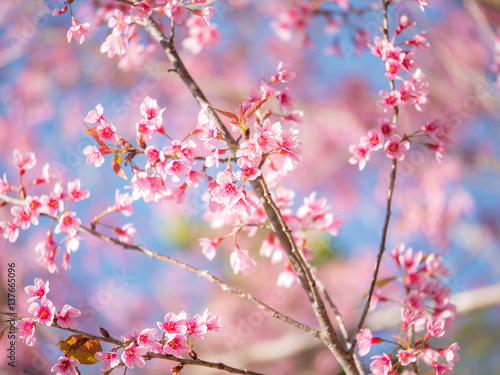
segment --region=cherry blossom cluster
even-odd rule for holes
[[[220,34],[216,25],[211,23],[211,18],[216,8],[209,6],[204,6],[205,0],[143,0],[135,2],[132,6],[117,2],[111,6],[107,3],[98,5],[97,16],[97,23],[107,24],[111,31],[101,46],[100,51],[107,54],[109,58],[116,56],[120,57],[119,68],[126,70],[139,68],[154,51],[154,44],[143,45],[140,41],[140,36],[136,29],[136,24],[141,24],[144,18],[151,16],[154,12],[161,16],[166,16],[176,24],[185,26],[187,30],[187,37],[182,41],[182,45],[192,53],[197,54],[203,49],[218,45]],[[73,39],[77,40],[80,44],[84,42],[85,37],[90,37],[89,23],[79,24],[76,18],[72,16],[72,25],[68,31],[67,36],[69,43]],[[52,14],[60,15],[71,9],[72,1],[67,1],[62,9],[55,9]]]
[[[33,168],[36,163],[36,156],[30,151],[24,156],[17,150],[14,150],[14,163],[18,168],[20,184],[17,188],[9,184],[5,175],[0,182],[0,193],[6,193],[10,191],[17,191],[24,203],[20,205],[14,205],[9,209],[13,219],[9,221],[0,221],[0,233],[13,244],[19,237],[19,229],[27,231],[32,225],[38,226],[40,215],[46,215],[57,221],[55,228],[47,232],[45,241],[38,243],[35,250],[39,254],[38,263],[47,269],[52,273],[58,271],[54,260],[63,242],[65,247],[62,264],[64,269],[69,268],[69,260],[71,252],[77,251],[80,244],[80,239],[78,232],[81,222],[74,211],[68,209],[70,202],[77,202],[86,199],[90,196],[90,192],[83,189],[80,179],[68,182],[66,190],[61,182],[56,182],[49,192],[40,196],[27,195],[26,188],[42,184],[52,183],[53,177],[49,170],[49,164],[44,165],[41,175],[25,186],[23,181],[26,171]],[[59,243],[54,242],[53,234],[64,234],[63,240]]]
[[[402,81],[392,92],[380,91],[381,100],[378,105],[386,111],[390,109],[395,110],[405,104],[414,104],[417,110],[422,111],[423,105],[427,103],[428,85],[423,74],[414,60],[418,55],[418,49],[424,50],[430,47],[427,41],[425,32],[414,35],[411,40],[406,40],[402,45],[414,46],[411,50],[406,50],[394,44],[394,40],[402,31],[416,25],[407,15],[399,17],[398,26],[395,31],[391,42],[380,37],[375,37],[374,44],[369,46],[373,54],[381,58],[385,65],[385,76],[391,83],[393,88],[396,81]],[[349,159],[350,164],[358,164],[360,170],[364,169],[366,162],[370,160],[371,152],[383,149],[390,159],[404,160],[405,152],[409,150],[411,142],[422,144],[433,151],[439,163],[445,155],[448,147],[452,142],[449,136],[452,129],[450,125],[438,119],[432,121],[418,130],[410,134],[397,134],[400,126],[394,119],[380,118],[378,128],[371,128],[365,136],[361,137],[360,142],[349,147],[349,151],[352,155]],[[409,79],[405,79],[402,74],[410,75]]]
[[[203,339],[207,332],[221,331],[220,316],[211,314],[206,309],[203,315],[197,314],[191,318],[185,311],[177,314],[171,312],[166,314],[163,322],[156,322],[160,331],[154,328],[147,328],[139,332],[135,330],[133,334],[123,335],[121,338],[124,343],[123,346],[115,348],[109,351],[100,351],[95,354],[96,359],[102,361],[100,368],[103,371],[107,371],[117,366],[121,363],[117,353],[118,349],[124,349],[120,359],[127,368],[132,368],[136,365],[143,368],[148,357],[148,353],[165,354],[173,355],[182,359],[186,352],[192,357],[196,357],[193,342],[196,339]]]
[[[400,244],[391,251],[390,256],[400,270],[402,283],[406,292],[401,309],[401,316],[402,322],[400,335],[391,335],[397,342],[375,337],[369,329],[362,329],[357,336],[360,357],[366,355],[371,349],[372,345],[384,342],[391,342],[396,345],[392,352],[371,357],[372,361],[370,367],[373,374],[398,374],[399,367],[416,365],[419,360],[434,368],[437,375],[453,373],[454,362],[458,361],[459,357],[456,352],[461,348],[455,343],[446,348],[437,348],[429,342],[433,338],[442,338],[456,314],[456,307],[451,303],[450,289],[442,285],[439,278],[448,275],[448,271],[443,265],[441,256],[432,253],[425,255],[420,251],[414,253],[412,248],[405,248],[405,244]],[[389,297],[383,297],[379,290],[375,295],[376,299],[372,301],[374,307],[380,301],[389,301]],[[413,370],[405,370],[405,374],[410,375],[414,374]]]
[[[48,281],[44,283],[41,278],[35,278],[34,285],[28,286],[24,289],[26,293],[29,297],[26,302],[30,303],[28,310],[32,317],[20,319],[16,323],[17,333],[17,337],[28,346],[33,346],[36,341],[35,332],[36,325],[39,324],[50,326],[55,322],[59,327],[66,328],[76,329],[77,324],[73,318],[78,318],[81,314],[80,310],[66,304],[58,311],[51,300],[46,297],[50,290]]]

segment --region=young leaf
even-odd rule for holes
[[[63,340],[59,341],[58,345],[62,352],[69,358],[73,358],[78,360],[80,364],[89,365],[97,363],[98,361],[94,355],[98,352],[103,350],[99,342],[100,341],[89,339],[82,335],[72,335]]]

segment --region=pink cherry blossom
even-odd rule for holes
[[[386,118],[380,118],[379,121],[379,128],[382,134],[385,138],[389,138],[391,134],[392,134],[397,131],[398,127],[398,124],[393,123],[392,120],[390,120]]]
[[[277,68],[277,75],[271,77],[271,82],[279,82],[286,83],[294,79],[296,75],[296,73],[295,72],[291,70],[291,64],[286,64],[281,61],[280,61]]]
[[[211,260],[215,257],[216,253],[216,248],[220,243],[222,239],[223,238],[217,238],[213,240],[211,240],[207,238],[201,238],[198,240],[202,250],[203,254],[207,257],[207,259]]]
[[[41,205],[42,203],[41,212],[42,212],[47,214],[53,216],[57,214],[58,210],[61,211],[64,209],[64,204],[57,194],[51,193],[50,197],[47,195],[43,195],[40,199]]]
[[[188,320],[186,324],[187,331],[186,332],[186,336],[192,336],[199,339],[203,339],[203,335],[208,331],[207,325],[206,325],[205,321],[201,315],[197,314],[191,319],[190,320],[188,316]]]
[[[115,145],[118,145],[118,137],[115,132],[116,132],[116,128],[111,124],[106,121],[105,119],[101,119],[100,124],[96,129],[98,135],[101,141],[105,142],[110,141]]]
[[[184,351],[190,349],[187,345],[186,337],[183,335],[179,334],[172,337],[170,337],[163,347],[163,350],[165,353],[174,355],[180,358],[182,358],[183,354]]]
[[[119,236],[119,240],[124,243],[129,244],[133,244],[133,241],[132,237],[138,234],[137,230],[133,227],[134,223],[129,223],[124,225],[121,229],[117,227],[113,228],[114,232],[118,234]]]
[[[442,321],[437,320],[433,322],[432,321],[431,319],[428,319],[427,324],[427,331],[425,335],[426,338],[435,337],[442,337],[445,333],[444,326],[444,322]]]
[[[116,27],[112,32],[112,33],[107,36],[105,41],[101,44],[100,49],[100,53],[107,53],[108,58],[111,58],[115,56],[123,57],[126,53],[128,48],[128,39],[123,35],[121,33]]]
[[[182,41],[182,46],[194,54],[198,54],[203,49],[218,45],[221,36],[215,24],[207,25],[202,17],[195,16],[193,17],[189,17],[185,24],[188,28],[188,37]]]
[[[96,359],[102,361],[100,368],[103,372],[110,370],[115,367],[119,365],[120,361],[118,357],[117,359],[116,349],[111,350],[113,351],[108,352],[102,351],[98,352],[94,355]]]
[[[159,107],[156,99],[153,99],[148,96],[143,101],[140,106],[140,111],[142,115],[144,120],[146,120],[150,127],[154,130],[158,129],[163,123],[162,115],[166,108],[161,108]]]
[[[166,5],[162,8],[165,13],[168,17],[173,19],[176,24],[181,24],[184,20],[184,19],[188,17],[188,9],[183,6],[182,5],[182,1],[180,0],[169,0]]]
[[[83,190],[81,186],[81,182],[80,179],[75,179],[77,180],[68,183],[68,196],[69,200],[75,201],[79,201],[87,198],[90,196],[90,192],[87,190]]]
[[[367,354],[371,349],[372,345],[375,344],[379,343],[382,341],[380,338],[376,337],[373,336],[371,331],[370,330],[365,328],[366,329],[361,329],[359,333],[356,335],[356,339],[358,343],[358,352],[359,356],[363,356]]]
[[[145,364],[145,360],[143,356],[147,353],[148,349],[144,347],[138,347],[134,342],[124,349],[124,351],[121,356],[122,360],[128,368],[133,368],[135,364],[139,367],[143,367]]]
[[[215,315],[208,312],[208,309],[206,309],[203,314],[203,318],[207,327],[207,331],[219,331],[222,329],[220,323],[221,318],[219,315]]]
[[[67,236],[71,237],[76,235],[78,231],[78,227],[81,225],[81,221],[77,218],[75,218],[76,214],[75,212],[71,212],[67,211],[61,215],[60,219],[54,231],[56,233],[64,232]]]
[[[77,323],[71,318],[75,318],[80,316],[81,315],[81,311],[67,304],[65,304],[62,309],[62,310],[57,313],[57,323],[60,327],[67,328],[76,329],[77,327]]]
[[[434,361],[432,361],[431,364],[434,368],[436,372],[436,375],[442,375],[453,374],[454,372],[454,371],[453,367],[446,365],[442,365]]]
[[[166,314],[164,318],[165,323],[157,322],[158,327],[167,334],[168,337],[174,337],[178,335],[184,336],[186,334],[187,330],[188,316],[184,313],[176,314],[171,312]]]
[[[93,145],[92,146],[88,146],[84,148],[83,153],[88,156],[87,157],[86,162],[88,165],[94,164],[95,167],[100,167],[104,162],[104,157],[102,153],[102,150]]]
[[[58,358],[59,363],[53,366],[51,370],[51,372],[53,372],[57,371],[56,375],[77,375],[77,371],[76,370],[73,366],[79,366],[80,362],[76,359],[71,359],[65,356],[62,356]]]
[[[49,169],[49,163],[47,163],[43,166],[42,173],[42,174],[32,182],[33,185],[37,185],[43,183],[50,183],[51,179],[55,176],[52,174],[50,174]],[[2,189],[1,186],[2,182],[0,179],[0,193]]]
[[[129,193],[120,194],[118,188],[115,193],[115,202],[111,207],[110,205],[110,210],[116,212],[121,212],[125,216],[130,216],[132,215],[134,211],[131,205],[132,205],[133,201],[133,197],[128,194]]]
[[[359,166],[359,171],[363,170],[366,165],[366,162],[369,161],[370,157],[370,151],[371,151],[368,145],[368,144],[363,145],[363,144],[359,145],[353,145],[349,146],[349,152],[353,154],[349,159],[348,162],[353,165],[358,164]]]
[[[460,351],[460,347],[457,343],[452,343],[447,349],[443,349],[439,351],[445,358],[448,363],[451,367],[454,367],[454,362],[459,361],[460,359],[459,355],[456,353],[459,349]]]
[[[100,123],[103,118],[103,108],[102,106],[99,102],[94,109],[88,112],[87,116],[85,117],[84,122],[93,123]]]
[[[132,196],[134,200],[140,199],[142,197],[146,203],[152,201],[154,201],[158,203],[163,201],[166,197],[168,191],[164,183],[158,176],[154,176],[149,174],[145,171],[140,171],[136,169],[133,169],[134,175],[131,181],[133,186]]]
[[[18,339],[22,340],[27,346],[33,346],[36,340],[35,333],[35,324],[32,319],[26,318],[22,318],[24,319],[16,321],[15,326],[17,329],[16,335]]]
[[[13,223],[4,221],[3,221],[1,222],[0,223],[0,232],[2,232],[4,238],[9,240],[10,243],[14,243],[17,239],[19,234],[19,227]]]
[[[398,134],[393,134],[387,141],[384,148],[388,157],[392,159],[396,159],[399,161],[403,160],[405,155],[404,152],[410,148],[410,144],[407,140],[403,140]]]
[[[382,355],[377,355],[370,358],[373,360],[370,365],[370,370],[372,371],[373,375],[388,375],[390,372],[392,368],[392,362],[391,364],[392,355],[390,354],[385,354],[385,353]]]
[[[150,1],[146,0],[145,0],[135,3],[131,10],[131,15],[140,19],[142,19],[151,15],[153,10],[150,4]]]
[[[364,145],[368,145],[369,149],[375,151],[380,149],[384,146],[382,141],[383,137],[380,131],[374,128],[373,128],[368,131],[368,133],[366,137],[362,137],[360,141],[360,144]]]
[[[397,354],[398,358],[401,363],[401,365],[406,366],[417,361],[417,357],[415,354],[415,349],[408,349],[406,350],[399,350]]]
[[[90,38],[90,32],[88,28],[89,28],[90,24],[88,23],[82,24],[80,25],[77,20],[73,17],[72,18],[72,25],[68,31],[67,34],[67,39],[69,44],[73,38],[79,43],[82,44],[84,41],[86,36]]]
[[[231,254],[230,259],[231,267],[236,275],[239,271],[244,275],[248,275],[251,270],[255,270],[256,265],[255,261],[251,259],[248,255],[248,251],[240,249],[238,245],[235,244],[234,250]]]
[[[30,296],[27,300],[28,303],[35,301],[37,299],[44,299],[49,291],[50,291],[49,285],[49,281],[48,280],[45,284],[42,279],[38,278],[34,278],[34,285],[25,287],[25,291],[28,296]]]
[[[26,207],[12,206],[10,211],[13,217],[13,223],[16,227],[20,227],[22,229],[28,229],[31,224],[38,225],[38,215],[32,215],[30,209]]]
[[[30,152],[28,152],[24,157],[17,149],[13,151],[14,163],[19,169],[19,173],[20,175],[24,175],[25,171],[31,169],[35,166],[36,162],[36,159],[34,153]]]
[[[31,215],[37,218],[39,217],[40,213],[42,210],[43,205],[41,201],[41,198],[34,196],[27,196],[25,202],[25,207],[30,211]]]
[[[51,326],[53,322],[56,310],[55,306],[53,305],[52,301],[45,298],[41,300],[41,307],[38,303],[34,302],[28,307],[28,312],[33,315],[32,319],[36,322],[44,325]]]
[[[389,93],[385,91],[380,91],[379,94],[382,100],[378,102],[379,107],[383,108],[385,113],[386,112],[390,109],[401,104],[401,95],[399,91],[395,90],[394,90]]]

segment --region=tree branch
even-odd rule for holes
[[[279,209],[271,197],[263,176],[249,183],[261,202],[268,218],[274,235],[278,238],[289,258],[290,262],[311,302],[313,310],[322,329],[321,337],[325,344],[335,356],[348,375],[355,375],[359,374],[353,362],[352,356],[348,355],[342,346],[330,320],[323,301],[308,267],[305,263],[289,229]],[[237,142],[219,117],[187,70],[176,50],[172,38],[168,39],[151,16],[142,21],[145,28],[162,47],[167,57],[174,67],[174,71],[178,74],[201,107],[216,123],[218,130],[230,145],[236,146]]]
[[[191,359],[179,358],[170,354],[146,353],[146,359],[149,360],[155,358],[165,359],[177,362],[184,365],[192,365],[204,367],[215,368],[229,373],[249,375],[266,375],[264,374],[244,369],[236,368],[225,364],[221,362],[212,362],[199,359]],[[84,336],[90,339],[109,343],[124,347],[126,343],[116,339],[93,335],[79,330],[68,328],[63,328],[54,322],[50,327],[54,327],[66,331]],[[9,316],[13,317],[18,320],[26,318],[17,314],[4,311],[0,309],[0,313]]]
[[[320,338],[320,332],[294,320],[272,308],[250,294],[239,290],[230,286],[207,271],[199,269],[167,256],[153,251],[141,245],[134,245],[125,243],[115,238],[102,234],[96,230],[83,226],[78,227],[78,231],[92,235],[106,242],[120,246],[125,249],[139,251],[152,258],[168,263],[192,273],[213,283],[219,287],[222,291],[230,293],[240,298],[250,301],[275,318],[283,321],[315,337]],[[4,194],[0,194],[0,199],[4,202],[23,206],[25,201],[18,199],[12,198]],[[58,222],[60,217],[45,214],[40,214]]]

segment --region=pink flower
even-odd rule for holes
[[[119,236],[119,240],[124,243],[129,244],[133,244],[133,239],[131,238],[137,234],[137,230],[133,227],[133,223],[129,223],[124,225],[121,229],[116,227],[113,228],[114,232],[118,234]]]
[[[199,339],[203,339],[203,335],[208,331],[207,325],[206,325],[205,321],[201,315],[197,314],[191,319],[190,320],[188,316],[188,320],[186,324],[187,331],[186,332],[186,336],[192,336]]]
[[[55,314],[56,309],[53,305],[52,301],[45,298],[41,300],[41,306],[34,302],[28,307],[28,312],[33,315],[33,321],[49,326],[51,326],[53,322]]]
[[[32,196],[27,196],[25,202],[25,207],[31,211],[31,215],[37,218],[39,217],[43,205],[40,198]]]
[[[114,28],[112,33],[107,36],[105,41],[101,44],[100,49],[100,53],[107,53],[109,59],[116,55],[122,58],[126,54],[128,47],[128,40],[125,36],[121,34],[117,28]]]
[[[124,349],[124,351],[121,356],[122,360],[128,368],[133,368],[135,364],[139,367],[143,367],[145,365],[145,361],[143,356],[147,353],[148,349],[144,347],[135,346],[134,342]]]
[[[202,49],[218,45],[219,41],[221,35],[214,24],[207,25],[202,17],[195,16],[193,17],[189,17],[185,24],[188,28],[188,37],[182,41],[182,46],[194,54],[198,54]]]
[[[379,130],[378,130],[374,128],[370,130],[369,130],[368,134],[366,137],[362,137],[359,144],[366,145],[372,150],[375,151],[381,149],[383,145],[382,142],[382,135]]]
[[[398,124],[392,123],[392,121],[386,118],[382,118],[380,119],[379,120],[379,128],[382,134],[385,138],[389,138],[390,135],[397,131],[398,127]]]
[[[187,345],[186,337],[183,335],[178,334],[170,338],[168,342],[164,344],[163,349],[165,353],[174,355],[178,357],[182,358],[183,352],[184,351],[189,349]]]
[[[88,146],[84,148],[83,153],[88,156],[87,157],[86,163],[89,165],[94,164],[95,167],[100,167],[104,162],[104,157],[101,150],[95,146],[91,145],[93,146]]]
[[[30,152],[29,152],[23,157],[17,149],[13,151],[14,163],[19,169],[19,173],[20,175],[24,175],[25,171],[31,169],[35,166],[36,162],[36,159],[34,153]]]
[[[432,361],[431,364],[434,368],[436,372],[436,375],[442,375],[453,374],[454,372],[453,367],[446,365],[441,365],[434,361]]]
[[[22,229],[28,229],[33,222],[33,225],[38,225],[38,215],[32,215],[29,208],[17,206],[13,206],[10,211],[14,218],[13,223],[16,227],[20,227]]]
[[[405,350],[399,350],[397,354],[398,359],[401,363],[401,365],[406,366],[412,363],[416,362],[417,358],[415,354],[415,349],[409,349]]]
[[[278,71],[277,75],[271,77],[271,82],[280,82],[285,83],[290,81],[294,79],[296,75],[296,73],[291,70],[291,64],[286,64],[281,61],[278,65],[277,70]]]
[[[449,365],[452,367],[454,366],[454,362],[459,361],[460,359],[459,355],[455,353],[461,349],[457,343],[453,343],[451,346],[446,349],[444,349],[440,350],[440,352],[445,358]]]
[[[430,48],[430,45],[428,41],[427,43],[427,32],[422,32],[420,33],[415,35],[413,39],[405,42],[407,43],[404,44],[410,45],[414,45],[423,50],[426,50]]]
[[[17,331],[16,336],[20,339],[28,346],[33,346],[36,340],[35,333],[35,324],[32,320],[28,318],[21,319],[23,320],[18,320],[15,324]]]
[[[244,275],[248,275],[251,270],[255,270],[256,262],[251,259],[248,255],[248,251],[244,250],[241,250],[237,244],[235,244],[234,250],[231,254],[230,259],[231,267],[236,275],[239,271]]]
[[[157,99],[153,99],[148,96],[143,101],[140,106],[140,111],[143,117],[147,122],[152,124],[153,129],[157,128],[163,124],[162,114],[165,110],[165,108],[160,108],[157,103]]]
[[[119,190],[117,189],[115,193],[115,202],[110,208],[111,211],[116,212],[121,212],[125,216],[131,216],[134,212],[132,207],[131,205],[133,201],[133,198],[127,193],[123,194],[119,194]]]
[[[140,19],[142,19],[151,15],[153,10],[150,4],[150,1],[144,0],[145,1],[140,1],[136,3],[135,4],[132,8],[130,14],[131,12],[131,15]]]
[[[222,240],[222,238],[217,238],[213,240],[211,240],[207,238],[201,238],[198,240],[202,250],[203,254],[207,257],[207,259],[211,260],[215,257],[216,253],[216,248],[220,243]]]
[[[77,373],[76,369],[72,366],[79,366],[80,362],[76,359],[70,359],[66,356],[62,356],[58,358],[59,363],[53,366],[51,370],[51,372],[53,372],[57,371],[57,375],[76,375]]]
[[[371,362],[370,367],[371,372],[372,370],[373,375],[378,375],[382,374],[384,375],[388,375],[392,368],[392,362],[391,364],[392,355],[390,354],[383,354],[382,356],[378,355],[371,357],[371,359],[375,359]]]
[[[67,236],[71,237],[76,235],[78,231],[78,227],[81,225],[81,221],[77,218],[73,218],[76,214],[75,212],[71,212],[67,211],[61,215],[59,222],[54,231],[56,233],[64,232]]]
[[[403,140],[398,134],[393,134],[387,141],[384,147],[388,157],[392,159],[396,159],[400,161],[404,159],[404,151],[406,151],[410,148],[410,144],[407,140]]]
[[[99,102],[94,109],[88,112],[87,116],[84,120],[84,122],[93,123],[100,123],[103,118],[103,108],[102,106]]]
[[[47,162],[43,167],[41,175],[33,181],[32,185],[37,185],[43,183],[49,183],[54,176],[49,173],[49,165]],[[0,193],[2,189],[1,187],[2,183],[0,179]],[[6,179],[5,182],[6,184]]]
[[[296,100],[294,97],[289,94],[291,90],[287,87],[281,92],[276,95],[277,98],[279,102],[280,109],[282,112],[286,109],[288,111],[292,111],[294,107],[293,104]]]
[[[83,190],[81,187],[81,183],[80,179],[75,179],[77,180],[68,183],[68,196],[69,200],[75,201],[79,201],[87,198],[90,196],[90,192],[87,190]]]
[[[68,43],[71,42],[72,38],[74,38],[78,43],[82,44],[85,40],[85,36],[90,37],[90,32],[88,28],[91,24],[87,23],[80,25],[77,20],[73,17],[72,18],[72,25],[68,31],[67,35]]]
[[[178,335],[185,335],[187,331],[187,327],[188,319],[187,315],[184,313],[176,314],[171,312],[166,314],[164,318],[165,323],[157,322],[158,327],[167,334],[168,337],[174,337]]]
[[[181,5],[183,3],[179,0],[169,0],[163,9],[165,13],[168,17],[173,19],[176,24],[180,24],[182,23],[184,19],[188,17],[188,9]]]
[[[147,141],[147,140],[151,139],[154,129],[151,127],[155,124],[145,119],[141,119],[138,123],[135,124],[136,130],[136,135],[138,138],[141,137],[145,140]]]
[[[386,65],[386,70],[385,75],[387,79],[392,80],[399,80],[403,81],[403,77],[399,74],[399,70],[404,70],[405,68],[401,63],[400,61],[392,58],[390,58],[386,60],[385,67]]]
[[[356,335],[356,339],[358,343],[358,352],[359,356],[363,356],[367,354],[371,349],[372,345],[375,344],[382,342],[381,338],[375,337],[374,337],[369,329],[362,329],[359,331],[361,332]]]
[[[96,129],[98,135],[101,141],[106,142],[106,141],[110,141],[115,145],[119,144],[118,143],[118,137],[115,132],[116,132],[116,128],[111,124],[106,121],[105,119],[101,119],[100,124]]]
[[[2,222],[1,221],[0,226],[2,229],[4,238],[9,240],[10,243],[14,243],[17,239],[19,234],[19,231],[18,226],[13,223],[7,222]]]
[[[399,91],[395,90],[394,90],[389,93],[385,91],[380,91],[379,94],[381,98],[381,101],[377,104],[382,108],[383,108],[385,113],[386,111],[390,109],[401,104],[401,95]]]
[[[49,291],[50,291],[49,285],[49,281],[48,280],[45,284],[42,279],[38,278],[34,278],[34,285],[25,287],[25,291],[28,296],[30,296],[27,301],[29,303],[34,301],[37,299],[44,299]]]
[[[42,206],[41,210],[42,212],[52,216],[56,215],[58,210],[61,211],[64,209],[64,205],[63,201],[59,198],[58,194],[51,193],[51,195],[50,196],[44,195],[40,198],[40,203],[41,201]]]
[[[114,349],[110,352],[107,352],[103,351],[95,353],[94,357],[98,360],[102,360],[104,362],[102,362],[100,367],[103,372],[107,371],[119,365],[120,362],[116,354],[116,349]]]
[[[4,193],[9,191],[12,190],[12,186],[9,185],[7,181],[6,174],[4,174],[2,179],[0,179],[0,193]]]
[[[171,175],[172,182],[176,182],[180,181],[181,177],[181,173],[185,175],[189,174],[191,170],[191,166],[188,165],[179,160],[172,160],[165,168],[167,174]]]
[[[370,150],[368,145],[364,145],[362,144],[360,145],[353,145],[349,146],[349,152],[353,154],[349,159],[348,162],[353,165],[358,164],[359,166],[359,171],[363,170],[365,166],[367,161],[369,161],[370,157]]]
[[[147,328],[138,333],[134,330],[136,337],[137,344],[142,347],[146,348],[150,351],[157,353],[161,353],[162,349],[161,345],[158,341],[156,334],[159,330],[152,328]]]
[[[220,331],[221,329],[220,321],[221,317],[219,315],[215,315],[208,312],[208,309],[206,309],[203,314],[203,318],[207,327],[207,331]]]
[[[57,323],[60,327],[67,328],[76,329],[77,327],[77,323],[71,318],[75,318],[80,316],[81,315],[81,311],[67,304],[65,304],[60,312],[58,312]]]
[[[437,320],[433,323],[431,319],[428,319],[427,324],[427,331],[425,335],[425,338],[436,337],[442,337],[445,333],[444,326],[444,322],[442,321]]]

